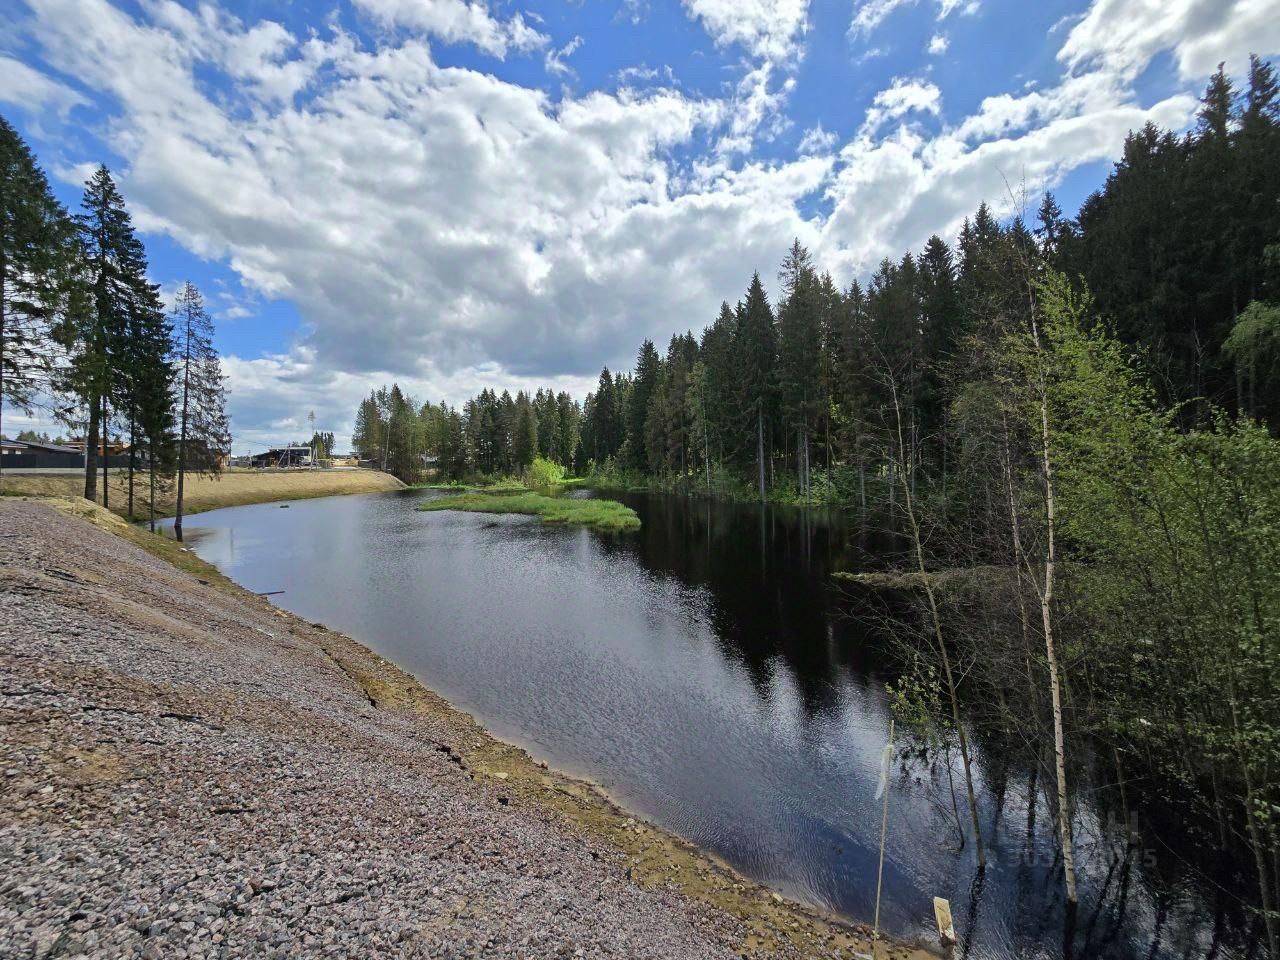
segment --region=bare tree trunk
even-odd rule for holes
[[[99,407],[97,398],[92,398],[89,403],[89,419],[85,437],[85,475],[84,498],[94,503],[97,498],[97,452],[99,428]]]
[[[188,428],[191,350],[192,330],[191,306],[188,302],[186,309],[183,373],[182,404],[180,414],[180,425],[177,468],[177,481],[174,530],[177,541],[182,543],[183,537],[182,522],[183,514],[184,480],[186,461],[186,445]]]
[[[127,511],[130,521],[134,516],[134,485],[136,450],[136,417],[131,409],[129,423],[129,451],[128,474]]]
[[[759,493],[761,502],[764,502],[766,490],[765,483],[764,443],[762,410],[757,405],[757,448]]]
[[[154,451],[149,449],[150,456],[149,485],[149,529],[153,534],[155,531],[155,472]]]
[[[0,436],[3,435],[4,374],[4,351],[5,339],[6,305],[4,283],[7,272],[7,263],[3,244],[0,244]],[[0,481],[3,481],[3,453],[0,449]],[[2,203],[3,199],[0,195],[0,210],[4,209]]]
[[[1046,549],[1044,565],[1044,586],[1041,592],[1041,609],[1050,681],[1054,732],[1054,744],[1059,834],[1062,847],[1067,900],[1073,906],[1078,903],[1070,812],[1066,778],[1062,691],[1053,626],[1052,605],[1054,597],[1056,570],[1056,506],[1054,492],[1052,462],[1049,445],[1050,432],[1047,387],[1042,379],[1040,390],[1041,449],[1046,508]]]
[[[858,470],[859,492],[859,505],[861,514],[865,515],[866,508],[867,504],[866,499],[866,466],[864,457],[859,452],[857,466]]]
[[[109,509],[109,475],[108,471],[109,455],[109,409],[107,399],[104,394],[102,401],[101,425],[102,437],[102,499],[104,508]]]
[[[975,841],[975,846],[979,869],[985,869],[986,862],[972,773],[972,766],[967,735],[959,710],[957,690],[950,657],[945,640],[935,591],[927,570],[923,554],[923,540],[915,510],[912,483],[901,471],[895,470],[901,481],[905,513],[908,521],[917,570],[921,576],[927,601],[936,651],[942,664],[953,724],[957,732]],[[891,375],[886,378],[893,398],[899,459],[902,455],[904,441],[901,408],[896,388]]]

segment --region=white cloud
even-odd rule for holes
[[[1195,98],[1179,94],[1146,110],[1132,105],[1118,105],[1085,113],[1065,114],[1019,136],[1002,136],[972,145],[964,139],[965,124],[929,140],[902,126],[883,139],[859,138],[841,150],[839,165],[825,193],[834,210],[822,228],[822,239],[815,249],[825,262],[842,273],[865,269],[885,256],[898,257],[904,249],[917,249],[930,232],[953,238],[965,216],[970,215],[981,198],[999,207],[1008,205],[1010,188],[1016,191],[1023,183],[1032,194],[1061,180],[1072,168],[1089,162],[1114,157],[1123,135],[1149,121],[1169,127],[1182,127],[1196,106]]]
[[[544,64],[546,72],[566,76],[575,74],[573,69],[566,64],[565,60],[579,49],[583,43],[583,37],[575,36],[560,48],[548,50],[544,58]]]
[[[370,0],[354,0],[356,5],[383,23],[419,31],[435,36],[447,43],[469,42],[493,56],[504,58],[509,50],[526,51],[543,48],[550,41],[546,35],[529,26],[521,12],[505,20],[493,17],[483,0]]]
[[[798,145],[798,151],[801,156],[828,153],[837,140],[837,135],[824,129],[820,123],[818,125],[805,131]]]
[[[854,15],[849,30],[850,36],[865,35],[873,31],[895,10],[909,3],[914,3],[914,0],[864,0],[856,5]]]
[[[1116,156],[1125,133],[1147,121],[1182,128],[1196,108],[1191,89],[1176,91],[1148,108],[1135,95],[1132,81],[1161,50],[1172,50],[1180,69],[1278,45],[1248,0],[1214,11],[1183,0],[1170,30],[1142,4],[1138,12],[1163,39],[1123,35],[1114,3],[1099,0],[1066,37],[1060,59],[1067,74],[1036,89],[988,96],[969,117],[945,117],[942,91],[932,80],[899,78],[873,98],[859,132],[843,146],[819,123],[804,132],[795,158],[765,164],[752,154],[753,144],[787,129],[785,106],[806,27],[806,4],[752,4],[691,0],[687,6],[723,48],[743,51],[742,73],[716,97],[688,95],[665,73],[621,72],[617,91],[554,97],[474,70],[440,66],[420,32],[460,40],[466,31],[437,18],[453,9],[482,50],[517,50],[513,25],[476,4],[359,0],[397,28],[369,47],[339,30],[300,38],[274,22],[243,23],[206,4],[193,11],[169,0],[146,0],[136,18],[102,0],[30,0],[29,39],[44,63],[113,105],[103,133],[123,162],[118,176],[140,226],[168,234],[192,253],[229,264],[245,291],[221,307],[224,319],[266,297],[289,297],[305,323],[294,348],[279,356],[228,359],[237,433],[278,443],[280,429],[312,408],[341,435],[358,398],[379,382],[398,379],[421,400],[461,399],[485,385],[514,388],[551,380],[581,395],[602,363],[628,365],[640,340],[707,323],[757,268],[766,276],[794,235],[842,280],[919,244],[933,231],[948,237],[983,198],[1000,202],[1008,182],[1039,190],[1082,164]],[[77,102],[52,93],[39,102],[49,112]],[[934,15],[963,14],[967,5],[935,2]],[[831,213],[801,215],[821,193]],[[81,171],[78,155],[61,162],[69,177]],[[1252,37],[1227,13],[1252,25]]]
[[[950,43],[948,37],[944,34],[939,33],[932,36],[926,49],[930,55],[940,55],[946,52]]]
[[[69,87],[50,78],[16,59],[0,54],[0,100],[34,112],[44,108],[51,108],[60,116],[65,117],[73,107],[87,102],[85,98]]]
[[[1280,50],[1280,20],[1274,0],[1095,0],[1085,16],[1072,27],[1057,57],[1073,71],[1098,70],[1133,80],[1160,51],[1171,50],[1183,80],[1203,79],[1224,59],[1231,70],[1241,72],[1248,52],[1271,53]]]
[[[595,386],[596,376],[518,377],[494,364],[484,364],[444,373],[427,364],[407,374],[404,370],[384,370],[355,375],[325,367],[307,348],[297,348],[287,353],[248,358],[231,355],[223,358],[223,370],[228,379],[228,407],[234,434],[233,450],[238,454],[260,452],[266,448],[309,437],[308,413],[315,411],[317,430],[335,433],[335,445],[340,451],[350,447],[353,410],[374,386],[398,382],[405,394],[419,403],[444,401],[458,407],[476,393],[476,384],[501,384],[513,392],[548,387],[558,392],[564,389],[579,399]]]
[[[741,46],[755,59],[783,64],[794,59],[807,27],[808,0],[682,0],[688,15],[699,20],[717,45],[725,47],[734,45]]]
[[[790,125],[782,111],[795,84],[794,73],[803,57],[803,40],[808,28],[808,0],[681,0],[687,14],[700,22],[719,48],[741,48],[747,54],[746,71],[736,85],[729,108],[732,117],[731,130],[717,142],[717,150],[723,154],[749,153],[760,135],[766,140],[773,139]]]
[[[540,376],[627,361],[644,335],[666,339],[673,316],[695,326],[713,318],[720,300],[802,228],[795,191],[812,191],[813,181],[739,174],[689,196],[668,153],[731,123],[729,104],[664,90],[591,93],[554,104],[544,95],[471,70],[440,67],[417,40],[364,51],[342,35],[315,40],[328,67],[326,82],[297,101],[275,101],[245,113],[231,90],[215,102],[201,93],[194,74],[228,73],[228,53],[245,28],[223,21],[199,50],[183,43],[178,28],[136,21],[102,0],[33,0],[35,38],[52,63],[120,103],[110,129],[111,146],[128,161],[118,175],[140,226],[168,233],[192,252],[228,262],[252,294],[292,299],[309,327],[306,342],[317,368],[361,378],[413,371],[420,356],[445,375],[491,363],[506,376]]]
[[[893,80],[890,87],[876,94],[872,107],[868,110],[859,137],[865,137],[874,134],[885,123],[902,117],[911,112],[918,112],[937,116],[941,109],[941,90],[931,81],[898,77]]]
[[[917,0],[855,0],[854,13],[848,32],[851,37],[865,36],[877,29],[887,18],[899,8],[915,4]],[[962,15],[975,15],[980,8],[979,0],[932,0],[936,8],[936,19],[941,22],[958,9]]]

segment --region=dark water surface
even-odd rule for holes
[[[493,731],[561,769],[596,780],[629,809],[720,855],[746,874],[790,896],[869,922],[873,912],[881,807],[874,799],[889,722],[885,644],[829,583],[831,570],[857,568],[856,533],[839,514],[737,505],[651,495],[625,495],[645,523],[640,533],[613,537],[579,529],[544,527],[528,517],[413,510],[426,493],[405,492],[235,507],[186,518],[189,544],[250,591],[286,591],[272,600],[295,613],[349,633],[414,674]],[[1060,865],[1041,784],[979,744],[976,749],[989,868],[977,879],[971,847],[958,850],[944,771],[896,765],[892,782],[881,922],[892,933],[933,939],[932,897],[950,899],[962,941],[957,955],[984,958],[1064,956],[1064,909]],[[1126,855],[1122,832],[1084,794],[1078,821],[1082,900],[1071,951],[1078,958],[1236,958],[1262,954],[1242,930],[1240,902],[1185,866],[1174,841],[1152,830]]]

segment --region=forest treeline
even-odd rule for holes
[[[36,402],[84,442],[84,497],[97,500],[101,464],[101,502],[109,507],[108,460],[112,446],[123,445],[127,457],[126,514],[135,517],[135,478],[147,476],[148,513],[154,526],[156,489],[177,478],[176,531],[180,540],[184,477],[188,472],[217,473],[231,447],[220,361],[212,342],[213,326],[198,289],[186,282],[169,310],[164,306],[158,286],[149,281],[147,255],[120,192],[106,167],[100,165],[86,182],[79,213],[72,215],[58,202],[28,145],[7,120],[0,116],[0,428],[5,404],[30,412]]]
[[[520,473],[539,454],[607,483],[851,506],[892,534],[895,561],[915,574],[910,614],[895,624],[904,669],[893,689],[898,713],[922,750],[959,766],[954,830],[984,858],[973,755],[1026,757],[1055,816],[1066,897],[1076,903],[1075,835],[1080,826],[1077,783],[1101,784],[1127,825],[1140,796],[1178,796],[1189,820],[1208,824],[1223,874],[1250,876],[1252,920],[1276,957],[1280,871],[1280,638],[1280,368],[1280,99],[1272,64],[1253,57],[1243,91],[1221,69],[1210,79],[1193,129],[1182,136],[1150,126],[1130,134],[1109,177],[1071,219],[1048,194],[1032,218],[998,219],[985,203],[964,224],[955,247],[934,235],[919,252],[882,262],[867,282],[839,287],[797,241],[781,260],[779,301],[771,304],[759,276],[701,332],[675,334],[663,354],[646,340],[631,372],[604,371],[581,407],[564,394],[482,394],[462,407],[416,406],[393,387],[363,401],[356,434],[361,453],[417,476],[427,455],[445,478]],[[944,567],[972,574],[943,581],[930,575]]]
[[[967,341],[998,319],[1025,314],[1027,271],[1057,270],[1091,296],[1091,315],[1138,355],[1165,405],[1183,404],[1182,423],[1195,423],[1211,407],[1280,424],[1280,329],[1274,306],[1280,221],[1275,78],[1270,64],[1254,58],[1243,95],[1221,70],[1210,80],[1195,129],[1182,137],[1149,125],[1127,137],[1115,170],[1072,220],[1047,193],[1029,225],[1020,215],[1003,224],[985,203],[964,224],[955,247],[933,235],[919,252],[882,262],[864,286],[856,280],[841,289],[797,243],[781,263],[779,303],[771,304],[757,274],[736,303],[726,302],[702,334],[676,333],[662,353],[645,340],[631,372],[602,370],[597,387],[582,403],[548,390],[512,395],[486,390],[459,409],[444,404],[423,406],[392,388],[374,392],[358,411],[355,444],[360,454],[418,480],[424,456],[449,478],[521,472],[533,451],[571,469],[630,482],[790,499],[864,503],[879,461],[878,414],[885,402],[877,368],[895,369],[909,400],[911,457],[919,475],[946,486],[954,443],[953,407],[966,379]]]

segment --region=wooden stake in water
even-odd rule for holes
[[[887,818],[889,798],[889,780],[893,750],[894,730],[895,719],[891,717],[889,739],[883,751],[880,787],[879,792],[883,795],[882,822],[880,841],[876,896],[873,927],[872,950],[875,956],[879,957],[879,918],[882,886],[884,854],[887,829]]]

